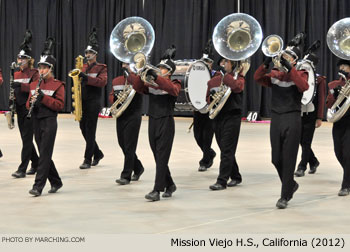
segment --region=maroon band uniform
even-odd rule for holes
[[[62,182],[59,176],[52,158],[52,157],[57,130],[57,117],[58,111],[61,111],[64,107],[65,88],[64,83],[51,77],[51,78],[42,81],[40,87],[41,90],[44,94],[40,104],[34,107],[32,115],[33,119],[35,139],[39,150],[39,163],[33,189],[37,190],[41,193],[48,179],[52,187],[58,188],[62,186]],[[38,81],[31,83],[30,92],[27,103],[27,108],[30,109],[30,100],[35,91]]]
[[[102,158],[103,154],[98,145],[96,141],[96,132],[98,117],[98,115],[101,109],[101,103],[102,89],[107,83],[107,66],[104,64],[94,62],[90,65],[84,64],[82,72],[86,73],[88,77],[87,81],[82,81],[82,112],[83,110],[82,118],[80,122],[80,128],[86,143],[84,158],[84,163],[91,164],[93,156],[97,160]]]
[[[18,175],[24,176],[28,166],[30,159],[32,163],[31,166],[34,174],[37,169],[39,158],[33,143],[33,123],[32,119],[27,118],[28,111],[26,107],[26,103],[28,99],[30,88],[30,84],[33,82],[37,82],[39,78],[39,74],[37,70],[28,67],[24,69],[16,71],[14,74],[14,82],[20,83],[20,87],[14,89],[15,93],[16,101],[17,123],[19,128],[22,141],[21,162],[19,166],[17,171]]]
[[[337,159],[341,165],[343,169],[343,178],[341,186],[341,190],[344,190],[344,195],[337,194],[340,196],[343,196],[350,193],[350,154],[349,156],[350,151],[350,110],[348,110],[342,118],[333,124],[332,133],[334,145],[334,151]],[[337,96],[335,93],[336,89],[344,86],[345,82],[343,78],[333,81],[328,84],[329,90],[326,103],[327,107],[330,109],[336,100]],[[350,79],[350,75],[348,73],[346,77],[348,81]]]
[[[211,79],[208,83],[207,98],[209,104],[210,100],[209,92],[217,91],[222,81],[224,85],[230,88],[232,92],[221,110],[213,120],[213,124],[216,140],[220,149],[220,163],[219,174],[216,183],[209,189],[216,190],[226,188],[229,177],[233,182],[232,186],[236,185],[242,182],[242,179],[236,159],[235,155],[237,147],[240,131],[241,121],[243,92],[245,84],[245,80],[242,74],[238,74],[237,79],[234,78],[233,72],[225,74],[224,76],[219,75]]]
[[[311,147],[312,142],[315,130],[316,119],[322,120],[324,116],[325,99],[326,85],[326,76],[317,76],[315,86],[316,84],[316,94],[312,102],[307,105],[302,105],[302,127],[300,144],[302,148],[301,160],[298,165],[297,172],[301,170],[303,171],[302,174],[306,169],[308,162],[310,166],[310,173],[314,172],[319,164],[319,162],[314,153]]]
[[[289,201],[293,197],[293,193],[297,190],[298,185],[294,179],[294,173],[301,134],[301,99],[304,91],[308,89],[308,74],[304,71],[297,71],[293,66],[289,73],[283,72],[273,68],[270,73],[267,73],[268,69],[262,64],[255,72],[254,77],[255,81],[262,86],[272,88],[271,118],[270,137],[272,152],[272,162],[276,168],[282,184],[281,196],[281,200]]]
[[[141,91],[149,96],[149,109],[148,113],[149,117],[149,127],[148,131],[149,135],[149,140],[156,164],[156,174],[154,187],[154,191],[162,192],[172,186],[175,186],[174,182],[171,176],[168,164],[171,152],[175,131],[175,125],[173,115],[176,98],[178,95],[181,88],[181,83],[177,80],[171,80],[158,76],[155,82],[160,86],[158,87],[149,86],[141,81],[140,77],[136,77],[135,75],[130,75],[127,80],[134,84],[136,89]]]
[[[124,166],[120,178],[125,179],[129,182],[132,180],[132,173],[134,173],[133,180],[137,180],[144,171],[144,168],[141,162],[136,155],[136,151],[141,123],[142,119],[142,93],[141,95],[142,90],[136,90],[135,86],[136,93],[130,104],[120,117],[117,118],[116,128],[119,146],[120,146],[123,152],[124,156]],[[111,105],[116,101],[118,93],[124,89],[126,83],[126,79],[123,75],[113,79],[112,84],[112,89],[109,95],[109,101]]]

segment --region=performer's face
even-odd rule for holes
[[[284,53],[282,56],[283,58],[287,60],[287,61],[293,65],[297,64],[296,63],[294,57],[287,53]]]
[[[85,56],[85,57],[88,61],[92,61],[96,60],[96,54],[91,51],[86,51]]]
[[[122,68],[128,69],[128,71],[131,71],[130,68],[129,64],[125,63],[122,63]]]
[[[170,73],[169,69],[168,69],[164,67],[160,66],[159,68],[161,71],[161,75],[166,78],[168,78],[166,77],[170,78]]]
[[[23,69],[27,67],[28,67],[28,65],[29,59],[25,58],[18,57],[17,60],[17,64],[19,64],[21,69]]]
[[[339,70],[346,71],[344,72],[350,73],[350,66],[345,64],[343,64],[339,66]]]
[[[212,68],[213,62],[208,60],[204,60],[204,61],[210,70],[212,70]]]
[[[51,68],[47,65],[44,64],[40,64],[38,68],[39,74],[45,77],[43,78],[46,79],[49,75],[50,71],[51,73]]]
[[[225,60],[225,65],[224,66],[225,70],[227,73],[231,73],[233,71],[232,67],[233,69],[233,65],[231,61],[229,60]]]

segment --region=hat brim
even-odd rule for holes
[[[174,70],[168,65],[163,63],[161,63],[157,65],[158,69],[159,67],[163,67],[169,70],[170,71]]]
[[[24,54],[19,54],[18,53],[17,58],[24,59],[31,59],[32,57],[28,55]]]
[[[89,52],[93,52],[92,53],[97,55],[98,53],[98,52],[92,49],[85,49],[85,54]]]
[[[50,67],[53,67],[53,65],[47,62],[38,62],[37,66],[38,64],[38,66],[42,65],[46,65]]]

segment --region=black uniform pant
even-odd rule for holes
[[[298,169],[306,171],[307,162],[311,166],[315,165],[318,161],[314,154],[314,153],[311,147],[312,142],[315,130],[315,125],[317,117],[316,111],[311,113],[303,113],[302,119],[301,137],[300,144],[302,148],[302,151],[301,160],[298,166]]]
[[[52,186],[61,186],[62,182],[59,176],[54,163],[52,157],[54,146],[57,130],[57,117],[47,117],[41,119],[33,118],[34,124],[35,140],[38,146],[40,158],[39,159],[39,163],[33,187],[33,189],[36,189],[41,192],[46,184],[47,178]]]
[[[337,159],[341,165],[343,169],[343,179],[341,187],[341,189],[348,188],[350,188],[350,118],[343,118],[342,120],[335,123],[334,122],[332,132],[334,144],[334,149]]]
[[[85,154],[84,153],[85,162],[91,164],[92,158],[94,155],[94,158],[99,158],[103,155],[96,141],[96,132],[98,117],[100,110],[100,101],[90,100],[83,100],[82,107],[83,112],[81,121],[80,122],[80,127],[81,131],[86,143]]]
[[[156,172],[154,190],[160,191],[164,191],[164,189],[174,184],[169,168],[168,164],[172,148],[173,141],[175,132],[175,125],[174,121],[173,116],[168,116],[160,118],[153,118],[151,115],[149,118],[149,140],[150,144],[154,157],[156,165]]]
[[[39,158],[33,143],[33,120],[27,118],[28,111],[24,105],[20,106],[18,104],[16,108],[17,112],[17,121],[21,137],[22,143],[21,158],[21,162],[18,168],[18,171],[22,172],[26,172],[27,168],[28,165],[30,160],[32,161],[32,167],[36,169],[38,166]]]
[[[220,162],[219,175],[216,182],[226,187],[228,179],[231,177],[231,179],[241,182],[242,180],[241,174],[239,172],[239,168],[235,156],[237,146],[239,137],[241,122],[241,114],[235,114],[230,111],[229,112],[221,113],[214,119],[214,125],[215,137],[221,152],[221,158]]]
[[[301,135],[301,117],[300,112],[292,112],[280,114],[272,112],[271,124],[270,129],[270,139],[272,150],[272,162],[276,168],[279,176],[282,183],[281,198],[289,200],[293,197],[293,189],[296,183],[294,179],[294,173],[298,151],[299,144]]]
[[[120,177],[130,181],[131,179],[132,172],[137,175],[141,173],[144,169],[142,164],[136,155],[136,151],[141,123],[141,115],[137,115],[128,117],[122,116],[117,119],[117,132],[118,142],[123,152],[124,156],[124,167]]]
[[[194,121],[193,127],[194,135],[195,139],[198,145],[201,149],[203,153],[203,157],[202,158],[199,162],[200,166],[204,166],[208,165],[211,159],[215,156],[215,152],[211,147],[213,137],[214,133],[212,122],[212,121],[209,117],[208,112],[207,114],[203,114],[195,110],[193,119]]]

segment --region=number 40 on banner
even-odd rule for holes
[[[248,113],[247,118],[246,118],[248,122],[254,122],[258,119],[259,113],[258,111],[248,111]]]

